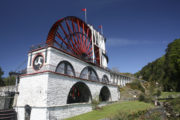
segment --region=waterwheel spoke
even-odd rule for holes
[[[81,32],[80,29],[79,21],[77,19],[78,28],[78,32],[81,33]],[[82,41],[81,34],[80,35],[80,46],[82,49]]]
[[[85,38],[84,33],[84,23],[82,23],[83,34],[82,38],[83,37],[82,41],[83,40],[82,46],[84,52],[85,50],[85,46],[84,45],[85,41],[84,36]]]
[[[78,41],[77,41],[79,48],[81,47],[80,44],[80,36],[77,34],[79,34],[76,29],[74,22],[73,23],[73,24],[75,31]],[[76,24],[78,24],[77,22]],[[78,28],[77,27],[77,29],[78,29]]]
[[[92,35],[91,30],[87,24],[86,24],[81,20],[75,17],[71,17],[66,17],[59,20],[53,25],[49,32],[46,42],[49,45],[55,45],[58,47],[59,47],[64,50],[70,54],[74,56],[74,55],[78,57],[84,57],[85,60],[89,60],[93,58],[92,55],[93,57]],[[95,55],[95,61],[96,59],[97,55],[96,57]],[[97,54],[96,51],[95,53]]]
[[[76,51],[73,47],[64,40],[58,32],[57,33],[57,37],[63,41],[63,43],[65,43],[67,47],[71,48],[72,51]]]
[[[88,38],[89,30],[87,27],[87,33],[86,31],[87,35],[84,46],[86,47],[86,50],[88,50],[87,45]]]
[[[92,38],[91,36],[88,46],[87,50],[88,49],[89,51],[89,47],[92,45],[91,40],[92,42]]]
[[[73,34],[71,29],[67,21],[68,20],[65,20],[68,30],[69,34],[72,35],[73,35],[74,41],[75,39],[75,38],[74,34]],[[80,54],[76,46],[73,41],[71,36],[70,37],[71,43],[72,43],[74,48],[76,48],[76,53],[79,54]]]
[[[72,21],[73,31],[75,34],[77,39],[75,39],[75,42],[79,50],[80,47],[78,43],[79,39],[79,35],[78,37],[77,32],[73,19]],[[77,42],[77,40],[78,40],[78,41]]]
[[[67,34],[65,30],[61,24],[60,22],[59,25],[64,33],[66,37],[67,39],[69,35]]]

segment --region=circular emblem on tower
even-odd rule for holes
[[[40,70],[43,65],[44,61],[44,59],[42,55],[39,55],[35,56],[33,63],[33,66],[34,70]]]

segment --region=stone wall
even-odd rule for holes
[[[17,106],[22,106],[29,105],[35,107],[46,107],[47,105],[47,90],[48,84],[47,86],[48,77],[48,73],[41,73],[37,74],[25,76],[22,76],[20,79],[20,83],[18,89],[19,93],[17,101]]]
[[[36,55],[37,54],[41,54],[45,57],[47,57],[47,62],[45,62],[43,66],[38,72],[45,71],[50,70],[50,71],[54,71],[55,73],[56,68],[61,61],[67,61],[71,63],[75,71],[76,75],[76,77],[79,77],[81,72],[85,67],[90,66],[96,71],[100,80],[101,80],[104,74],[106,74],[109,80],[110,80],[110,73],[106,70],[96,66],[90,64],[76,58],[69,55],[58,50],[54,48],[49,47],[47,50],[47,55],[46,53],[46,49],[41,50],[37,52],[32,53],[32,56],[30,52],[29,54],[28,63],[27,69],[27,72],[28,74],[37,72],[37,71],[34,70],[32,64],[33,60]],[[31,65],[30,63],[31,61]]]
[[[6,86],[4,87],[0,87],[0,109],[8,109],[10,106],[10,102],[12,102],[13,97],[8,93],[15,92],[15,86]]]
[[[90,104],[92,99],[95,99],[100,96],[101,89],[105,86],[108,91],[110,92],[110,96],[109,101],[118,101],[120,97],[120,94],[118,90],[118,86],[110,84],[101,83],[103,75],[107,75],[110,81],[110,75],[109,71],[80,60],[76,58],[66,54],[54,48],[49,47],[49,48],[39,50],[29,54],[27,69],[27,74],[20,77],[20,81],[18,89],[19,93],[17,100],[16,110],[18,113],[18,120],[24,120],[25,110],[25,106],[27,105],[31,107],[31,120],[43,120],[60,119],[84,113],[93,110]],[[90,100],[87,102],[79,104],[73,103],[75,104],[67,104],[68,95],[73,85],[80,82],[84,84],[83,85],[87,86],[90,92],[91,96]],[[65,60],[71,63],[76,73],[75,77],[65,75],[61,74],[55,72],[56,68],[60,62]],[[91,66],[95,70],[98,75],[100,81],[87,80],[79,78],[81,72],[86,66]],[[46,61],[41,69],[37,71],[33,70],[32,64],[34,57],[38,54],[42,54],[47,61]]]
[[[99,83],[92,81],[87,81],[79,79],[66,76],[58,75],[59,74],[50,73],[49,75],[47,95],[47,102],[48,106],[64,105],[67,104],[67,97],[72,86],[78,82],[82,82],[86,84],[89,88],[92,96],[92,99],[94,99],[98,96],[99,96],[101,88],[104,86],[107,86],[109,88],[111,95],[110,101],[118,101],[120,96],[119,94],[118,87],[116,86],[111,85],[107,85],[100,83]]]
[[[89,112],[93,109],[92,108],[91,104],[84,104],[80,103],[82,104],[72,104],[63,106],[59,106],[53,107],[48,108],[49,114],[49,120],[62,120],[62,119],[71,117],[81,114],[88,112]]]

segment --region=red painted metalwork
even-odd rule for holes
[[[73,85],[72,92],[72,96],[75,100],[76,94],[77,93],[78,98],[80,95],[79,88],[78,88],[74,86]]]
[[[84,59],[87,61],[92,61],[93,59],[93,55],[92,32],[88,25],[85,22],[78,18],[73,16],[68,16],[57,21],[52,27],[49,32],[46,42],[49,46],[54,46],[66,51],[67,52],[71,54]],[[95,61],[98,61],[98,62],[95,63],[99,63],[98,59],[96,60],[96,55],[95,57]]]

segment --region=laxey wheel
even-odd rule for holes
[[[92,61],[93,59],[92,34],[92,32],[90,28],[85,22],[78,18],[73,16],[68,16],[57,21],[52,27],[49,32],[46,43],[47,44],[51,46],[54,46],[66,51],[67,52],[71,54],[81,58],[87,61]],[[97,61],[96,59],[95,57],[95,61]]]

